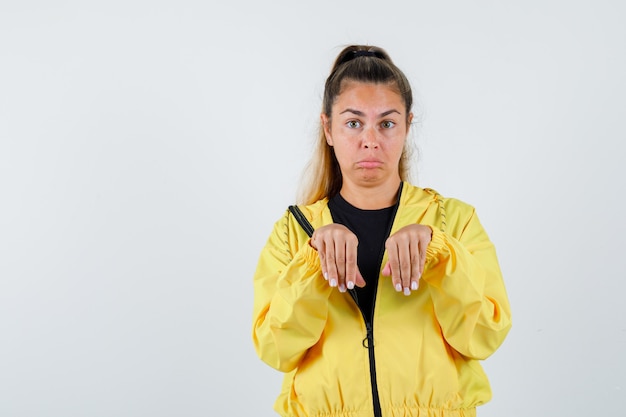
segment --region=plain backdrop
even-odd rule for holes
[[[494,400],[479,409],[479,416],[623,416],[626,409],[626,309],[624,280],[626,93],[626,5],[619,0],[431,1],[140,1],[0,1],[0,417],[273,416],[272,406],[283,376],[257,359],[251,342],[252,278],[258,257],[274,223],[295,200],[298,182],[316,136],[323,82],[337,53],[348,43],[367,43],[384,47],[412,81],[416,98],[414,183],[473,204],[498,251],[513,311],[514,325],[506,342],[484,365],[493,386]]]

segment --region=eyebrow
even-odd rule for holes
[[[349,108],[348,108],[343,111],[339,114],[343,114],[349,112],[361,117],[365,115],[362,111],[357,110]],[[384,117],[390,114],[395,113],[402,115],[401,114],[398,110],[392,109],[384,112],[379,115],[378,117]]]

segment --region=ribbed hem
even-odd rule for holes
[[[424,408],[396,407],[397,408],[385,408],[382,410],[385,417],[476,417],[476,409],[472,408],[458,409]],[[307,415],[306,417],[373,417],[373,410],[362,410],[360,411],[333,411],[323,412]],[[280,414],[284,417],[305,417],[297,414]]]

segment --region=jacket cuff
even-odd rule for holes
[[[308,266],[312,269],[316,269],[321,270],[322,268],[320,262],[320,258],[316,250],[312,246],[307,243],[307,244],[303,246],[304,254],[303,252],[304,259]]]
[[[436,263],[439,258],[439,255],[445,250],[447,250],[445,236],[443,232],[437,229],[433,228],[431,241],[428,246],[426,252],[426,263]]]

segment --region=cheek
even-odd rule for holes
[[[406,144],[406,140],[402,138],[398,138],[398,139],[387,142],[386,150],[390,153],[401,155],[405,148]]]
[[[333,149],[335,156],[340,165],[344,165],[344,163],[348,163],[358,151],[351,142],[343,140],[335,140],[335,145],[334,143]]]

